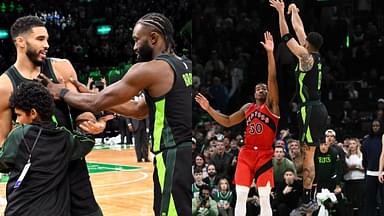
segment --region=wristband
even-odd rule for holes
[[[62,88],[64,89],[61,89],[59,95],[60,99],[64,99],[64,97],[69,91],[70,90],[66,88]]]
[[[288,33],[283,36],[281,37],[283,38],[281,38],[283,42],[287,43],[292,37],[293,39],[293,36],[289,33]]]

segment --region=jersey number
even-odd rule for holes
[[[254,133],[259,134],[261,134],[263,130],[263,128],[262,124],[258,123],[257,124],[253,123],[251,123],[249,127],[249,133],[252,135],[256,134]]]

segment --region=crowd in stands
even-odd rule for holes
[[[104,1],[98,0],[79,0],[59,1],[49,0],[43,2],[34,0],[30,1],[11,1],[3,1],[4,10],[0,10],[0,29],[8,31],[12,23],[19,17],[26,15],[36,15],[46,22],[49,35],[50,48],[48,52],[49,57],[67,58],[71,61],[75,68],[81,81],[86,84],[90,71],[100,70],[102,75],[106,76],[108,71],[113,67],[117,67],[122,64],[132,64],[136,60],[136,56],[133,52],[133,48],[132,31],[135,23],[144,13],[155,12],[159,12],[164,14],[170,19],[174,26],[177,55],[190,55],[192,39],[191,30],[191,4],[189,0],[167,1],[143,1],[121,0]],[[9,66],[15,62],[15,49],[11,39],[0,39],[0,73],[3,73]],[[97,27],[110,26],[110,32],[105,34],[98,34]],[[21,6],[22,10],[15,10],[11,9],[11,5]],[[122,73],[126,73],[126,67]]]
[[[324,45],[321,50],[323,74],[322,87],[322,100],[327,107],[329,114],[329,119],[323,142],[316,151],[315,160],[317,174],[313,190],[317,193],[318,199],[330,215],[382,215],[384,211],[383,200],[383,184],[378,181],[380,154],[382,150],[384,115],[384,67],[382,59],[384,41],[384,4],[379,0],[365,1],[301,1],[296,1],[305,24],[306,31],[318,31],[324,36]],[[275,215],[287,215],[300,204],[302,192],[303,162],[301,158],[301,149],[297,135],[297,105],[294,99],[295,87],[294,69],[296,65],[295,59],[284,44],[280,42],[277,15],[270,7],[268,1],[196,0],[193,6],[194,10],[193,21],[195,35],[192,56],[194,66],[193,81],[194,96],[198,91],[205,95],[214,109],[226,114],[231,114],[246,103],[253,101],[254,86],[260,82],[266,82],[267,74],[267,60],[260,42],[265,31],[271,31],[275,39],[275,54],[279,87],[281,119],[274,147],[273,165],[274,169],[275,186],[271,195],[271,205]],[[233,215],[236,201],[233,181],[239,150],[243,144],[245,124],[230,128],[223,128],[194,102],[193,107],[193,162],[192,171],[195,181],[192,186],[194,198],[192,202],[193,215]],[[247,203],[247,215],[257,215],[260,210],[257,189],[253,186],[250,191]],[[209,191],[210,197],[203,196],[199,188],[204,188],[204,193]],[[230,187],[223,189],[223,182],[228,182]],[[285,1],[286,6],[291,1]]]

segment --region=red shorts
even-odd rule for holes
[[[256,186],[259,187],[266,186],[269,181],[270,187],[274,187],[273,169],[272,165],[273,149],[267,150],[259,150],[252,146],[245,146],[241,148],[238,159],[235,176],[234,180],[236,185],[247,186],[245,187],[250,187],[254,178],[255,178]]]

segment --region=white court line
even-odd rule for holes
[[[96,187],[103,187],[114,186],[118,185],[127,184],[133,183],[144,180],[147,178],[148,178],[148,174],[143,172],[138,172],[143,175],[143,176],[137,179],[132,180],[128,181],[125,181],[111,184],[107,184],[97,185],[93,184],[91,185],[95,188]]]
[[[120,193],[116,194],[116,193],[112,195],[106,195],[96,196],[97,199],[104,198],[108,198],[117,197],[124,196],[135,195],[147,193],[153,193],[153,190],[148,190],[144,191],[138,191],[134,192]]]

